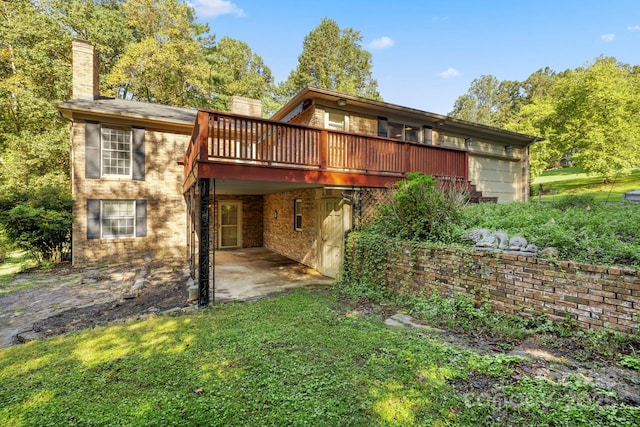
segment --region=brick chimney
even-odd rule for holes
[[[97,53],[89,42],[75,38],[72,43],[72,99],[97,99],[99,96],[99,61]]]
[[[261,117],[261,101],[254,99],[238,96],[232,96],[231,101],[231,113],[236,114],[257,117]]]

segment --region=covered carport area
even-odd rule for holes
[[[352,211],[349,200],[342,195],[352,192],[352,188],[328,188],[317,184],[225,179],[198,179],[185,195],[189,209],[188,222],[188,253],[192,275],[198,286],[198,304],[202,306],[214,302],[248,300],[298,287],[331,284],[342,258],[344,232],[350,228]]]
[[[214,290],[215,294],[214,301],[219,302],[248,301],[302,287],[328,286],[332,284],[332,279],[322,275],[316,270],[264,248],[242,248],[244,249],[222,250],[216,251],[215,260]]]

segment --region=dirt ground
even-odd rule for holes
[[[97,304],[79,308],[73,308],[54,315],[45,319],[35,322],[32,329],[46,337],[58,335],[74,330],[89,328],[98,325],[140,317],[149,314],[179,308],[188,308],[186,280],[178,269],[172,270],[149,267],[152,272],[140,292],[133,290],[116,301]]]
[[[13,335],[13,344],[63,334],[67,332],[132,319],[144,318],[159,312],[190,311],[195,309],[188,301],[189,272],[182,263],[159,263],[131,266],[117,266],[78,270],[64,265],[47,272],[33,271],[17,275],[14,280],[34,282],[29,289],[13,292],[0,297],[0,332]],[[552,381],[564,381],[569,375],[578,375],[604,389],[614,391],[620,400],[631,405],[640,406],[640,372],[623,367],[598,352],[587,351],[576,341],[567,338],[553,344],[552,337],[536,336],[522,342],[508,343],[479,331],[472,332],[420,325],[410,327],[421,327],[445,342],[483,354],[503,354],[524,357],[523,361],[516,364],[513,376],[514,381],[525,376],[534,377],[542,376]],[[344,300],[339,305],[345,310],[356,310],[364,315],[390,319],[396,312],[395,308],[372,303],[365,300],[354,301]],[[474,394],[476,398],[490,392],[496,380],[490,377],[474,378],[456,385],[458,392]],[[70,298],[70,294],[76,295],[85,291],[84,299]],[[19,322],[21,318],[37,320],[28,324]],[[38,303],[44,298],[48,304]]]
[[[109,266],[77,269],[65,264],[59,265],[46,272],[34,270],[15,275],[13,282],[19,287],[26,283],[26,289],[8,293],[0,298],[0,347],[57,335],[72,331],[149,315],[170,310],[186,310],[192,308],[188,302],[188,292],[189,272],[181,261],[164,261],[144,264]]]

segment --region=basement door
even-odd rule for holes
[[[348,211],[342,199],[320,199],[321,207],[320,211],[321,217],[319,258],[319,270],[324,276],[333,277],[337,276],[342,261],[344,234],[347,228],[345,225],[345,215]]]
[[[236,201],[220,201],[218,211],[218,246],[220,249],[231,248],[242,248],[242,202]]]

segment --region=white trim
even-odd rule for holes
[[[324,117],[324,128],[334,130],[348,132],[349,130],[349,114],[347,111],[330,108],[325,108]],[[343,116],[344,120],[344,129],[335,129],[329,126],[329,114],[337,114]]]
[[[115,239],[136,238],[136,204],[135,200],[100,200],[100,239]],[[132,233],[125,235],[117,235],[111,234],[105,235],[104,232],[103,222],[105,218],[104,211],[104,206],[105,202],[116,203],[130,203],[132,207],[132,221],[133,219]]]
[[[104,124],[100,124],[100,176],[107,178],[120,178],[131,179],[133,176],[133,129],[129,127]],[[105,152],[103,132],[106,130],[116,130],[128,132],[129,156],[129,174],[109,174],[104,172],[105,167],[104,163],[104,150]]]
[[[217,202],[218,208],[218,221],[217,225],[218,243],[218,248],[222,249],[229,248],[242,248],[242,201],[234,200],[221,200]],[[237,227],[236,236],[236,245],[230,246],[222,246],[222,205],[231,205],[237,207],[237,219],[235,227]]]
[[[295,199],[294,202],[294,231],[302,231],[303,227],[302,223],[303,217],[302,206],[303,200],[301,199]],[[298,227],[298,216],[300,219],[300,227]],[[300,211],[298,211],[298,202],[300,205]]]

